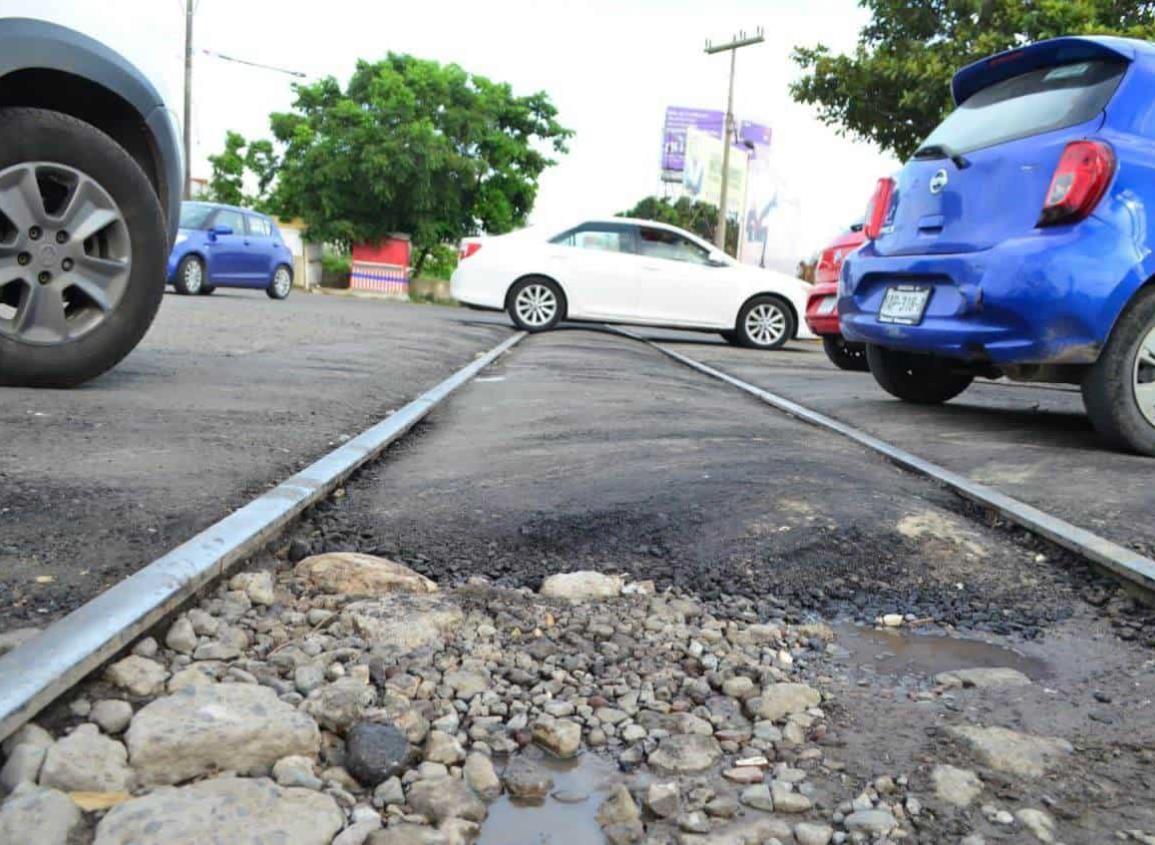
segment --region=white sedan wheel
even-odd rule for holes
[[[522,323],[531,328],[541,328],[550,324],[558,313],[559,305],[556,293],[550,286],[540,283],[532,283],[525,286],[516,294],[514,306],[517,316]]]
[[[744,325],[746,334],[755,345],[768,347],[780,343],[787,331],[788,319],[781,306],[773,302],[762,302],[751,309],[746,317]]]

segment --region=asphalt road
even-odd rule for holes
[[[283,302],[272,302],[261,292],[219,290],[213,297],[187,298],[169,294],[145,342],[113,372],[79,389],[68,391],[3,390],[0,409],[0,628],[46,623],[203,529],[252,497],[397,408],[508,336],[513,330],[504,320],[477,321],[474,311],[298,293]]]
[[[777,354],[753,356],[707,335],[641,330],[641,334],[716,368],[857,427],[928,460],[1000,490],[1073,523],[1150,556],[1155,556],[1155,485],[1150,484],[1155,460],[1111,450],[1089,425],[1077,386],[1029,385],[977,380],[962,396],[942,406],[903,405],[880,389],[869,374],[844,372],[831,365],[817,343],[797,343]]]

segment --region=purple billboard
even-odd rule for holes
[[[726,115],[723,111],[667,106],[663,135],[662,170],[664,179],[680,182],[685,166],[686,133],[691,128],[706,132],[717,138],[722,138]],[[738,137],[741,142],[749,142],[758,147],[770,146],[771,131],[768,127],[748,121],[741,121],[738,126]]]

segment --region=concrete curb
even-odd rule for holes
[[[0,658],[0,740],[7,737],[56,698],[209,583],[226,574],[231,567],[260,548],[309,507],[325,498],[356,470],[375,458],[456,391],[528,335],[518,332],[385,419],[93,599]]]

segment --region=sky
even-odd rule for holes
[[[280,3],[197,0],[194,34],[193,176],[208,176],[206,156],[220,149],[227,129],[250,137],[269,137],[268,114],[290,108],[294,77],[230,62],[198,51],[205,50],[303,72],[310,80],[332,74],[344,83],[358,58],[375,59],[391,51],[457,64],[471,72],[510,83],[517,94],[546,90],[558,107],[560,123],[576,131],[568,154],[542,176],[532,223],[545,223],[623,211],[644,196],[658,192],[663,115],[668,105],[724,109],[729,54],[705,55],[704,40],[726,41],[739,30],[765,29],[766,43],[742,49],[737,58],[734,116],[771,126],[775,164],[797,202],[797,257],[808,256],[861,216],[875,181],[899,165],[871,144],[843,137],[817,119],[814,109],[792,102],[787,86],[799,73],[789,55],[794,46],[823,42],[837,50],[850,50],[868,14],[852,0],[521,0],[397,2],[393,0],[284,0]],[[179,115],[183,68],[184,0],[119,0],[111,5],[91,0],[0,0],[0,14],[35,14],[93,32],[161,80],[158,85]]]

